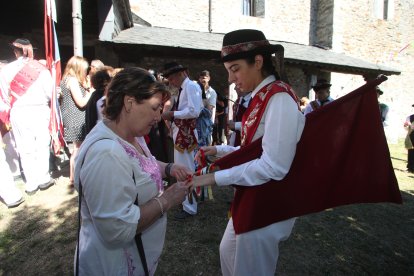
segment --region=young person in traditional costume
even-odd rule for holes
[[[330,97],[330,88],[332,85],[327,80],[323,79],[319,79],[312,87],[316,95],[316,99],[310,102],[306,106],[304,109],[304,113],[305,115],[332,102],[333,100],[334,99]]]
[[[171,62],[164,65],[163,76],[168,79],[169,84],[179,90],[178,98],[171,111],[164,111],[162,115],[163,119],[172,122],[173,137],[174,145],[174,162],[186,166],[195,172],[195,165],[194,160],[195,152],[198,148],[198,139],[196,127],[196,121],[203,107],[202,96],[202,92],[200,86],[195,82],[190,79],[187,72],[187,68],[176,62]],[[193,215],[197,214],[197,201],[190,197],[183,202],[183,210],[175,215],[175,219],[184,219]]]
[[[220,245],[220,253],[221,267],[223,275],[274,275],[279,254],[279,243],[289,237],[296,218],[279,221],[273,218],[274,211],[271,203],[266,200],[267,204],[257,204],[262,198],[264,190],[268,185],[275,185],[270,180],[281,180],[287,175],[295,155],[297,144],[301,137],[305,122],[305,117],[300,111],[297,98],[290,86],[280,80],[272,63],[272,54],[283,50],[282,45],[271,45],[262,32],[257,30],[237,30],[224,35],[221,58],[229,75],[229,83],[234,83],[239,90],[246,92],[252,91],[251,101],[242,119],[241,148],[262,137],[262,144],[263,152],[260,158],[255,159],[234,167],[212,173],[194,177],[191,183],[195,186],[216,185],[220,186],[235,185],[235,196],[232,206],[232,217],[229,221]],[[206,155],[224,155],[240,148],[226,145],[201,148]],[[198,152],[195,159],[200,159],[203,154]]]
[[[19,155],[26,182],[25,189],[27,194],[32,195],[39,189],[43,190],[48,188],[54,184],[54,180],[50,178],[49,171],[50,143],[51,137],[49,132],[50,110],[50,102],[52,95],[53,82],[52,77],[48,69],[38,61],[34,59],[32,43],[26,39],[19,38],[10,44],[17,59],[3,67],[0,74],[0,79],[7,95],[11,97],[10,104],[10,121],[16,143],[16,147]]]
[[[95,126],[87,136],[80,148],[75,167],[75,186],[79,193],[81,221],[77,251],[78,252],[76,269],[77,275],[154,275],[164,244],[167,222],[166,212],[171,208],[182,203],[188,191],[189,185],[181,181],[164,190],[162,178],[172,176],[179,180],[185,180],[193,171],[183,166],[171,163],[166,163],[156,160],[147,147],[144,136],[148,134],[153,126],[160,121],[163,102],[170,95],[164,84],[158,82],[147,70],[140,68],[128,68],[119,72],[110,83],[107,89],[106,105],[104,109],[105,118]]]

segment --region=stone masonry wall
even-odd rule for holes
[[[310,41],[330,47],[336,52],[341,52],[354,57],[401,70],[401,75],[391,77],[380,87],[386,92],[380,99],[391,106],[396,122],[401,122],[413,110],[411,106],[414,102],[414,93],[411,92],[414,81],[414,45],[414,2],[410,0],[394,0],[394,18],[387,20],[382,20],[374,17],[374,0],[356,0],[352,1],[338,0],[312,0],[308,1],[294,0],[265,0],[266,10],[264,18],[245,16],[241,15],[241,0],[218,1],[212,0],[211,28],[213,32],[222,33],[241,28],[254,28],[262,30],[269,39],[293,42],[308,45]],[[194,0],[180,1],[130,0],[132,11],[154,26],[208,32],[209,11],[208,7],[209,1],[198,1]],[[340,97],[365,83],[360,75],[332,73],[331,78],[332,85],[331,96]],[[301,69],[297,68],[286,67],[287,71],[292,84],[299,95],[306,95],[309,79]],[[317,15],[316,19],[310,15]]]
[[[269,39],[295,42],[304,44],[308,44],[309,40],[309,15],[310,5],[309,1],[293,0],[295,1],[269,0],[265,2],[266,13],[264,18],[245,16],[242,15],[242,1],[238,0],[212,0],[212,12],[211,16],[212,20],[212,32],[219,33],[225,33],[236,29],[245,28],[256,28],[262,30]],[[130,2],[132,11],[154,26],[162,27],[201,31],[202,32],[208,32],[209,9],[207,0],[203,1],[195,0],[181,1],[131,0]]]
[[[331,48],[332,47],[333,27],[334,29],[333,22],[333,11],[334,5],[333,0],[326,0],[324,1],[317,1],[316,24],[315,29],[316,27],[316,38],[314,38],[315,42],[320,45]]]
[[[334,28],[334,51],[341,51],[348,55],[401,70],[401,75],[393,75],[379,87],[385,92],[380,98],[381,102],[388,104],[391,108],[390,114],[392,122],[400,136],[405,134],[401,124],[408,115],[413,113],[414,95],[413,91],[414,75],[414,2],[410,0],[394,0],[394,17],[388,20],[374,18],[374,0],[360,1],[335,1]],[[336,92],[339,96],[363,84],[363,79],[359,76],[340,74],[332,74],[332,83],[338,83]]]

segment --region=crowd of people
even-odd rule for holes
[[[80,218],[75,266],[76,275],[154,275],[163,248],[166,230],[166,212],[175,206],[183,207],[173,218],[182,221],[197,215],[199,201],[213,196],[208,187],[233,185],[235,189],[232,213],[220,245],[220,260],[223,275],[274,275],[279,254],[279,243],[289,237],[295,222],[295,218],[279,221],[271,217],[272,205],[254,205],[274,180],[281,180],[289,173],[306,120],[306,115],[332,102],[330,95],[331,83],[321,77],[312,87],[316,97],[314,101],[304,97],[299,100],[289,84],[281,80],[272,62],[272,55],[280,51],[280,45],[271,45],[260,30],[238,30],[226,34],[223,39],[221,58],[238,98],[229,104],[229,91],[219,93],[210,84],[212,74],[207,69],[199,72],[196,80],[191,80],[188,68],[175,61],[166,63],[160,71],[135,67],[118,69],[105,65],[98,59],[89,62],[84,57],[72,56],[63,71],[58,97],[62,115],[64,141],[71,145],[69,179],[68,187],[78,190]],[[0,151],[0,195],[7,207],[14,208],[24,202],[24,197],[14,183],[14,176],[22,174],[25,184],[25,192],[30,196],[55,184],[50,175],[51,138],[49,133],[50,107],[53,90],[53,81],[49,70],[33,56],[33,47],[28,39],[17,39],[11,45],[17,60],[3,67],[0,73],[0,119],[2,134],[0,144],[16,149],[17,163],[7,160],[5,146]],[[206,156],[222,157],[252,143],[262,137],[263,152],[261,157],[227,169],[200,173],[206,162]],[[414,115],[410,115],[404,125],[407,129],[408,171],[414,172]],[[386,126],[388,107],[379,102],[382,122]],[[378,97],[384,92],[377,88]]]

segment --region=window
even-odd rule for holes
[[[242,0],[242,14],[248,16],[260,17],[264,18],[265,14],[265,0]]]
[[[393,18],[394,16],[394,0],[374,0],[374,14],[375,18],[386,20],[389,20]]]

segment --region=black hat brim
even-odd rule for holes
[[[312,89],[316,90],[315,91],[323,89],[329,88],[333,85],[331,84],[320,84],[322,85],[318,85],[312,86]]]
[[[171,75],[175,73],[187,70],[187,67],[178,67],[180,68],[171,69],[173,70],[168,70],[163,73],[162,72],[163,77],[167,78]]]
[[[260,47],[259,47],[249,51],[240,52],[233,54],[229,54],[223,57],[220,57],[219,62],[225,62],[232,61],[240,59],[242,59],[254,56],[260,54],[264,54],[264,55],[268,54],[272,55],[271,54],[284,51],[284,47],[282,45],[278,44],[272,44]]]
[[[14,46],[13,43],[8,43],[9,47],[13,49],[13,50],[16,49],[20,49],[21,51],[21,48]],[[34,50],[37,50],[38,48],[32,46],[33,51]]]

